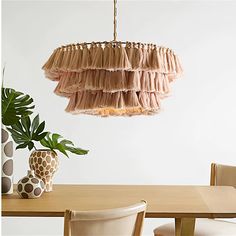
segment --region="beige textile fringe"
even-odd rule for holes
[[[170,87],[169,82],[173,80],[173,76],[166,74],[161,74],[157,72],[139,71],[115,71],[113,72],[105,70],[87,70],[80,73],[76,72],[66,72],[61,75],[59,82],[54,92],[58,95],[63,96],[63,94],[70,94],[74,93],[78,91],[89,90],[102,90],[103,92],[107,92],[128,91],[132,90],[136,91],[157,92],[161,95],[168,95],[170,91]]]
[[[103,43],[91,43],[89,47],[86,43],[82,44],[72,44],[60,47],[55,50],[43,67],[46,77],[50,79],[59,82],[54,92],[58,95],[68,97],[69,101],[66,111],[77,114],[81,113],[105,116],[114,115],[125,115],[129,116],[143,114],[154,114],[160,111],[160,100],[170,94],[170,82],[182,75],[182,67],[178,57],[171,49],[150,44],[145,45],[138,43],[127,42],[125,46],[119,42],[105,42]]]
[[[138,112],[142,112],[142,114],[152,114],[157,113],[160,109],[160,99],[157,93],[153,92],[147,93],[149,92],[137,92],[133,91],[123,92],[107,93],[100,91],[80,91],[71,95],[66,111],[73,113],[82,113],[98,115],[104,116],[113,115],[126,115],[128,116],[141,114]]]
[[[81,72],[82,70],[93,69],[103,69],[113,71],[119,70],[136,71],[138,70],[143,71],[156,71],[162,73],[169,73],[178,75],[182,75],[182,67],[176,54],[171,49],[153,46],[141,47],[140,44],[129,44],[128,42],[124,48],[122,44],[112,45],[112,43],[108,43],[104,45],[91,44],[90,48],[86,45],[73,45],[63,46],[55,50],[43,67],[48,78],[54,80],[58,80],[61,73],[68,71],[73,72]]]

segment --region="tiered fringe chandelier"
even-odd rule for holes
[[[117,35],[116,31],[117,25],[117,0],[114,0],[114,40],[112,41],[71,44],[57,48],[50,57],[43,67],[46,77],[54,81],[59,81],[55,91],[57,95],[69,98],[69,103],[65,111],[76,114],[87,114],[105,116],[119,116],[150,115],[160,112],[160,101],[170,94],[170,83],[182,74],[182,68],[179,60],[177,56],[171,49],[153,44],[149,44],[133,42],[123,42],[117,41]]]

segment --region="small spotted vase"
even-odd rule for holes
[[[47,192],[53,191],[52,190],[52,180],[55,172],[57,171],[58,167],[58,158],[56,153],[50,150],[36,150],[31,153],[29,160],[30,169],[35,171],[35,175],[41,179],[42,179],[45,185],[44,191]]]
[[[23,198],[39,198],[42,194],[44,191],[44,185],[43,181],[35,176],[34,171],[30,170],[28,171],[28,175],[19,180],[17,184],[17,193]]]
[[[1,134],[2,142],[1,149],[2,147],[1,166],[1,180],[2,190],[2,194],[12,194],[13,192],[13,143],[11,135],[7,130],[5,126],[3,125],[2,124]]]

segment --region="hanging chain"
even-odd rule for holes
[[[116,41],[117,39],[117,0],[114,0],[114,23],[113,21],[114,25],[114,35],[113,33],[114,38],[113,41]]]

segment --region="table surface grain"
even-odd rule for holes
[[[52,192],[44,193],[39,199],[21,199],[14,189],[13,195],[2,195],[2,216],[30,216],[59,217],[63,217],[65,209],[76,210],[94,210],[107,209],[127,206],[138,202],[143,199],[147,201],[148,205],[146,215],[149,218],[180,218],[184,217],[188,218],[232,218],[236,217],[236,188],[224,186],[177,186],[155,185],[66,185],[60,185],[54,184]]]

